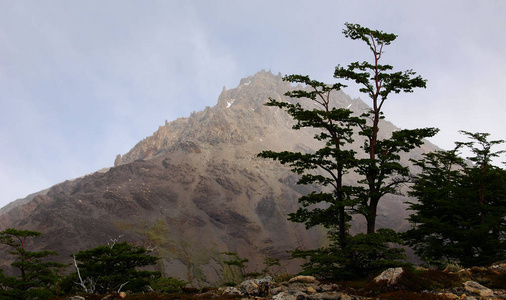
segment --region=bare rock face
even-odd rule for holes
[[[266,256],[279,258],[288,272],[296,271],[298,262],[288,260],[287,250],[319,247],[325,240],[324,232],[316,228],[308,231],[301,225],[287,221],[287,214],[297,209],[297,199],[313,188],[296,186],[297,177],[287,168],[275,162],[257,158],[257,154],[264,150],[312,151],[318,148],[312,130],[292,130],[293,122],[285,112],[277,108],[263,106],[269,98],[284,99],[283,93],[293,88],[289,83],[283,82],[281,76],[263,71],[253,76],[243,79],[237,88],[223,91],[219,97],[217,105],[165,124],[151,136],[141,141],[126,154],[117,156],[112,168],[54,186],[45,192],[19,202],[0,212],[0,230],[10,227],[39,231],[44,234],[33,244],[34,250],[53,250],[59,253],[59,260],[67,262],[70,254],[106,243],[113,238],[120,238],[153,249],[160,258],[158,268],[168,276],[180,277],[197,285],[208,285],[230,280],[231,273],[224,261],[223,252],[236,252],[249,259],[248,271],[261,270]],[[378,219],[379,226],[405,230],[407,213],[402,197],[396,196],[384,200]],[[351,105],[359,113],[369,108],[363,102],[339,93],[332,100],[338,108]],[[386,133],[396,127],[385,121],[382,132]],[[2,256],[0,263],[9,264],[8,258]],[[357,141],[353,147],[359,147],[362,141]],[[355,227],[360,229],[360,219]]]

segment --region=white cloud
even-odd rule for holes
[[[400,37],[387,51],[384,58],[400,69],[412,68],[428,80],[428,88],[402,97],[392,97],[386,107],[386,116],[396,124],[405,127],[439,126],[441,133],[433,141],[448,149],[459,137],[458,130],[491,132],[493,138],[504,139],[503,97],[506,37],[502,32],[506,25],[506,2],[498,1],[427,1],[423,2],[358,0],[354,1],[323,1],[318,5],[305,1],[257,1],[243,2],[221,0],[190,2],[178,1],[126,2],[122,1],[46,2],[0,2],[0,160],[0,182],[7,183],[0,200],[0,205],[51,184],[112,165],[116,154],[123,154],[138,141],[154,132],[163,123],[215,104],[223,86],[234,87],[240,80],[262,69],[270,69],[274,72],[307,74],[318,80],[331,81],[335,65],[370,58],[360,42],[345,39],[341,33],[345,21],[397,33]],[[345,91],[355,97],[360,95],[351,86]]]

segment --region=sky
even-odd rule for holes
[[[193,0],[140,1],[120,0],[96,1],[30,1],[0,0],[0,206],[63,181],[84,175],[112,165],[117,154],[125,154],[138,142],[151,135],[164,123],[216,104],[224,85],[227,89],[236,87],[241,79],[253,75],[263,69],[282,74],[303,74],[317,80],[334,83],[333,73],[336,66],[373,58],[364,43],[344,38],[342,31],[346,22],[397,34],[398,39],[385,49],[382,60],[400,71],[411,69],[427,80],[427,88],[389,97],[384,107],[385,117],[400,128],[437,127],[441,132],[430,141],[444,149],[451,149],[456,141],[467,141],[458,131],[487,132],[492,140],[506,139],[506,111],[505,106],[506,70],[506,0],[439,0],[417,1],[393,0],[327,0],[323,1],[279,0]],[[369,102],[351,83],[344,91],[351,96]]]

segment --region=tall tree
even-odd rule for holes
[[[40,232],[25,230],[20,230],[12,228],[8,228],[0,233],[0,243],[8,246],[8,253],[15,256],[16,260],[10,265],[19,273],[15,276],[6,276],[0,273],[0,297],[3,299],[28,299],[54,297],[56,292],[56,284],[59,278],[58,271],[66,265],[46,260],[47,256],[57,255],[57,253],[52,251],[40,251],[36,252],[27,250],[27,242],[31,239],[40,236]]]
[[[473,141],[464,143],[458,142],[455,149],[450,151],[441,151],[425,154],[424,158],[414,163],[423,170],[415,178],[415,182],[409,194],[417,198],[418,202],[410,203],[410,209],[414,211],[409,220],[413,227],[403,235],[408,245],[413,246],[415,253],[428,263],[441,264],[456,262],[466,266],[487,264],[505,258],[506,252],[506,221],[504,217],[506,213],[506,171],[491,164],[491,158],[498,156],[505,151],[492,152],[492,147],[505,141],[488,141],[488,133],[471,133],[463,131]],[[458,155],[463,147],[469,148],[474,155],[469,158],[471,165]]]
[[[291,166],[293,172],[301,175],[298,184],[316,184],[323,187],[330,187],[330,190],[315,191],[300,198],[299,202],[303,205],[296,212],[289,215],[289,220],[305,223],[307,228],[317,225],[322,225],[327,228],[338,228],[339,236],[339,241],[343,246],[346,242],[347,221],[351,218],[344,208],[352,204],[349,197],[351,188],[343,185],[343,177],[349,170],[355,166],[355,151],[342,148],[347,144],[352,143],[353,127],[363,123],[361,119],[352,115],[352,111],[348,109],[332,107],[331,98],[332,94],[342,88],[341,84],[328,85],[318,81],[312,80],[307,76],[297,75],[284,76],[285,81],[304,84],[306,89],[296,90],[287,92],[284,96],[308,100],[314,104],[310,106],[276,100],[271,98],[266,105],[278,107],[287,111],[297,123],[292,128],[298,130],[305,127],[316,128],[322,130],[313,138],[323,142],[323,146],[314,153],[306,153],[285,151],[281,152],[263,151],[258,155],[261,157],[274,159]],[[312,205],[326,203],[326,208],[316,207]],[[317,169],[321,172],[313,172]]]
[[[379,63],[384,53],[384,47],[389,45],[396,39],[397,35],[367,28],[359,25],[346,23],[346,28],[343,32],[346,37],[355,40],[360,40],[366,43],[373,55],[373,61],[354,62],[345,67],[338,65],[335,70],[334,77],[339,79],[350,80],[361,86],[360,92],[365,93],[372,101],[371,110],[361,116],[369,122],[361,124],[359,134],[365,137],[363,149],[368,156],[357,163],[357,172],[365,178],[359,182],[364,185],[356,190],[359,201],[357,212],[365,217],[367,222],[367,234],[375,233],[377,209],[380,200],[385,194],[396,193],[400,184],[407,182],[409,170],[406,166],[400,165],[400,153],[409,151],[423,144],[423,139],[435,135],[438,129],[433,128],[426,128],[410,130],[402,130],[394,132],[391,137],[383,140],[378,137],[380,120],[383,116],[382,109],[388,96],[392,93],[412,93],[415,88],[426,88],[426,80],[419,76],[412,70],[393,72],[393,66]]]
[[[322,272],[329,276],[346,272],[358,275],[376,268],[395,265],[402,256],[401,251],[391,250],[389,244],[399,242],[397,234],[392,230],[375,231],[378,202],[387,193],[397,193],[399,185],[409,180],[409,168],[400,164],[400,154],[411,150],[423,144],[423,139],[434,135],[438,129],[428,128],[395,131],[389,138],[380,139],[378,135],[380,121],[383,117],[382,108],[390,93],[411,92],[418,87],[425,87],[425,80],[410,70],[403,72],[392,72],[393,66],[379,64],[383,51],[383,47],[395,40],[396,35],[388,34],[352,24],[346,24],[346,28],[343,32],[347,38],[364,40],[374,55],[374,62],[351,63],[347,68],[337,66],[333,77],[346,80],[352,80],[361,85],[360,91],[366,93],[373,101],[371,110],[358,116],[348,109],[334,107],[330,99],[332,94],[342,89],[345,85],[338,83],[330,85],[311,79],[307,76],[295,75],[284,76],[284,80],[298,84],[303,84],[305,88],[284,93],[288,97],[301,99],[297,102],[271,99],[266,105],[278,107],[285,110],[296,122],[294,129],[308,127],[318,129],[315,139],[322,142],[321,148],[312,153],[263,151],[259,156],[276,160],[289,165],[295,173],[301,175],[298,184],[312,184],[320,186],[318,190],[299,198],[300,208],[288,218],[293,221],[305,223],[306,227],[321,225],[329,229],[330,247],[313,250],[298,250],[293,253],[294,257],[310,258],[310,262],[303,267],[309,272]],[[365,216],[367,223],[367,234],[353,236],[346,234],[351,211]],[[365,137],[362,148],[366,155],[360,156],[348,146],[361,136]],[[354,172],[364,178],[352,186],[343,185],[346,173]],[[385,247],[375,247],[380,244]]]

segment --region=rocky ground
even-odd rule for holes
[[[436,300],[452,299],[479,300],[506,299],[506,262],[493,264],[489,267],[475,267],[467,269],[448,268],[444,271],[418,268],[393,268],[385,271],[377,276],[364,280],[349,282],[322,282],[311,276],[296,276],[286,280],[275,279],[269,276],[258,279],[249,279],[233,287],[226,287],[176,294],[131,294],[125,293],[113,295],[97,296],[98,295],[68,297],[59,299],[73,300],[140,299],[266,299],[289,300],[324,299],[349,300],[368,299],[402,300],[432,299]]]

